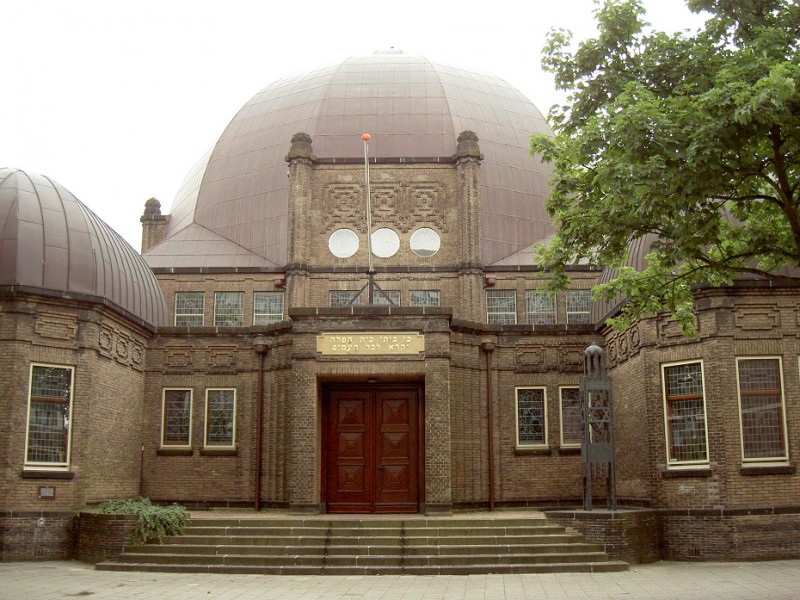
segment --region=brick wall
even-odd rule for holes
[[[611,558],[625,561],[631,564],[640,564],[654,562],[661,558],[661,539],[660,534],[661,518],[657,510],[628,510],[592,512],[559,510],[550,510],[545,512],[549,519],[567,527],[572,527],[584,536],[590,542],[602,544],[604,550]]]
[[[139,491],[142,404],[143,400],[145,356],[148,332],[101,305],[62,298],[57,299],[26,294],[15,294],[2,297],[0,369],[0,389],[4,390],[4,402],[0,403],[0,511],[4,523],[0,536],[4,560],[70,557],[72,540],[69,524],[73,513],[91,502],[138,495]],[[36,469],[24,466],[30,370],[31,362],[74,367],[73,392],[71,411],[71,454],[68,468]]]
[[[137,515],[118,515],[81,512],[76,519],[77,523],[76,556],[78,560],[95,564],[108,560],[116,560],[130,540],[137,523]]]
[[[0,561],[65,560],[73,558],[74,536],[74,514],[61,512],[41,512],[9,511],[0,513]]]

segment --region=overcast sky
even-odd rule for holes
[[[547,31],[555,26],[571,29],[578,40],[594,35],[593,0],[395,0],[266,0],[211,2],[203,0],[4,0],[0,42],[0,165],[47,175],[67,188],[139,250],[141,237],[140,219],[146,199],[156,197],[168,213],[175,194],[191,166],[214,144],[232,117],[254,94],[278,78],[337,63],[350,56],[366,54],[392,46],[423,55],[435,62],[499,76],[528,96],[544,114],[559,98],[550,76],[540,70],[540,53]],[[688,11],[683,0],[645,0],[648,20],[660,29],[672,31],[697,28],[700,19]]]

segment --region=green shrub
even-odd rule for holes
[[[189,522],[188,512],[184,507],[177,504],[166,506],[153,505],[148,498],[138,498],[136,499],[113,500],[102,503],[98,508],[98,513],[109,514],[137,515],[137,525],[132,535],[131,542],[137,544],[158,540],[162,544],[166,535],[181,535]]]

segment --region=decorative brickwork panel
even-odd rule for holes
[[[189,347],[166,347],[164,350],[164,370],[168,373],[187,373],[192,371],[193,359],[194,352]]]
[[[216,373],[233,373],[237,372],[237,350],[236,346],[230,345],[224,346],[210,346],[207,351],[207,367],[209,372]]]
[[[324,225],[324,230],[329,231],[346,225],[363,233],[366,233],[366,221],[364,217],[364,207],[363,188],[362,184],[344,183],[337,183],[326,186],[323,200],[325,220]]]
[[[780,315],[778,311],[771,307],[754,307],[750,308],[742,308],[736,311],[734,319],[735,326],[742,331],[753,332],[764,332],[780,328]]]
[[[544,352],[543,348],[534,348],[536,349],[522,350],[516,354],[516,365],[515,370],[519,372],[541,372],[545,371]]]
[[[78,329],[76,318],[64,315],[49,313],[40,313],[37,317],[35,327],[35,332],[40,336],[45,338],[63,340],[72,340],[76,338]]]
[[[123,330],[104,322],[100,329],[98,343],[98,351],[101,356],[114,360],[121,364],[128,366],[138,371],[143,371],[145,364],[145,350],[144,346]]]
[[[401,230],[406,231],[421,224],[431,224],[437,227],[443,232],[447,232],[448,228],[444,216],[439,208],[445,204],[445,197],[444,188],[441,184],[433,182],[410,183],[407,189],[409,209],[406,213],[406,218],[401,224]]]

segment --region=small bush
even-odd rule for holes
[[[177,504],[166,506],[153,505],[148,498],[138,498],[136,499],[113,500],[102,503],[98,508],[98,513],[109,514],[128,514],[137,516],[137,525],[132,534],[131,543],[140,544],[157,540],[162,543],[166,535],[181,535],[189,522],[188,512],[184,507]]]

